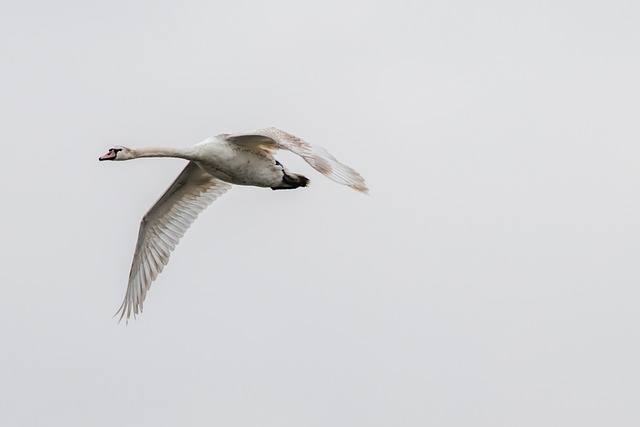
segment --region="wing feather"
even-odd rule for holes
[[[215,178],[204,171],[191,161],[172,184],[145,215],[141,222],[135,251],[130,272],[128,286],[124,300],[116,315],[120,315],[119,319],[129,318],[142,312],[143,304],[147,291],[168,262],[171,253],[187,230],[199,214],[218,197],[231,188],[230,184]]]
[[[313,145],[299,138],[284,131],[271,127],[247,133],[238,133],[225,136],[228,140],[239,145],[269,152],[280,149],[285,149],[300,156],[315,169],[334,181],[364,193],[368,193],[368,189],[362,176],[352,168],[341,163],[322,147]]]

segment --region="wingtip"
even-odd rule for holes
[[[126,299],[125,299],[116,313],[111,317],[118,317],[118,324],[120,324],[124,318],[126,326],[133,315],[133,320],[137,320],[137,314],[142,312],[141,306],[138,310],[132,310],[130,305]]]
[[[369,189],[365,186],[361,186],[363,187],[355,187],[355,189],[363,194],[368,195],[370,195]]]
[[[120,324],[124,318],[125,310],[124,311],[122,307],[111,317],[113,318],[118,317],[117,323]],[[128,325],[129,318],[127,317],[125,320],[125,325]]]
[[[354,176],[352,177],[351,182],[347,183],[347,186],[359,192],[364,194],[369,195],[369,189],[366,184],[364,179],[354,170],[352,170]]]

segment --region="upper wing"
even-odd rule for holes
[[[125,298],[119,310],[120,319],[141,313],[143,304],[146,294],[152,283],[168,262],[170,254],[186,231],[201,212],[218,197],[231,188],[231,184],[218,180],[207,173],[191,161],[172,184],[145,215],[141,221],[137,243],[134,254]]]
[[[263,129],[253,132],[232,134],[227,136],[227,140],[236,144],[262,150],[268,151],[280,149],[286,149],[300,156],[309,164],[314,168],[329,178],[341,184],[346,185],[359,191],[366,193],[368,192],[365,182],[358,172],[347,166],[341,163],[330,154],[322,147],[312,145],[305,141],[295,136],[281,130],[272,127]]]

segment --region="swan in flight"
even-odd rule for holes
[[[306,187],[310,180],[301,175],[292,173],[273,157],[274,152],[283,148],[300,156],[315,169],[334,181],[364,193],[368,192],[364,180],[357,171],[339,162],[323,148],[312,145],[297,137],[276,128],[267,128],[247,133],[223,134],[209,138],[194,146],[183,148],[162,148],[154,147],[133,149],[122,146],[113,147],[104,155],[100,157],[100,161],[119,161],[147,157],[174,157],[190,161],[180,174],[142,219],[132,263],[125,298],[116,315],[120,314],[119,319],[134,317],[142,311],[144,298],[152,283],[168,262],[170,254],[186,231],[200,213],[217,198],[230,189],[232,184],[271,188],[275,190]]]

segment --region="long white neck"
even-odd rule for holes
[[[192,147],[183,148],[161,147],[148,147],[142,148],[130,149],[132,154],[133,159],[137,158],[150,157],[168,157],[181,158],[189,160],[194,160],[194,151]]]

